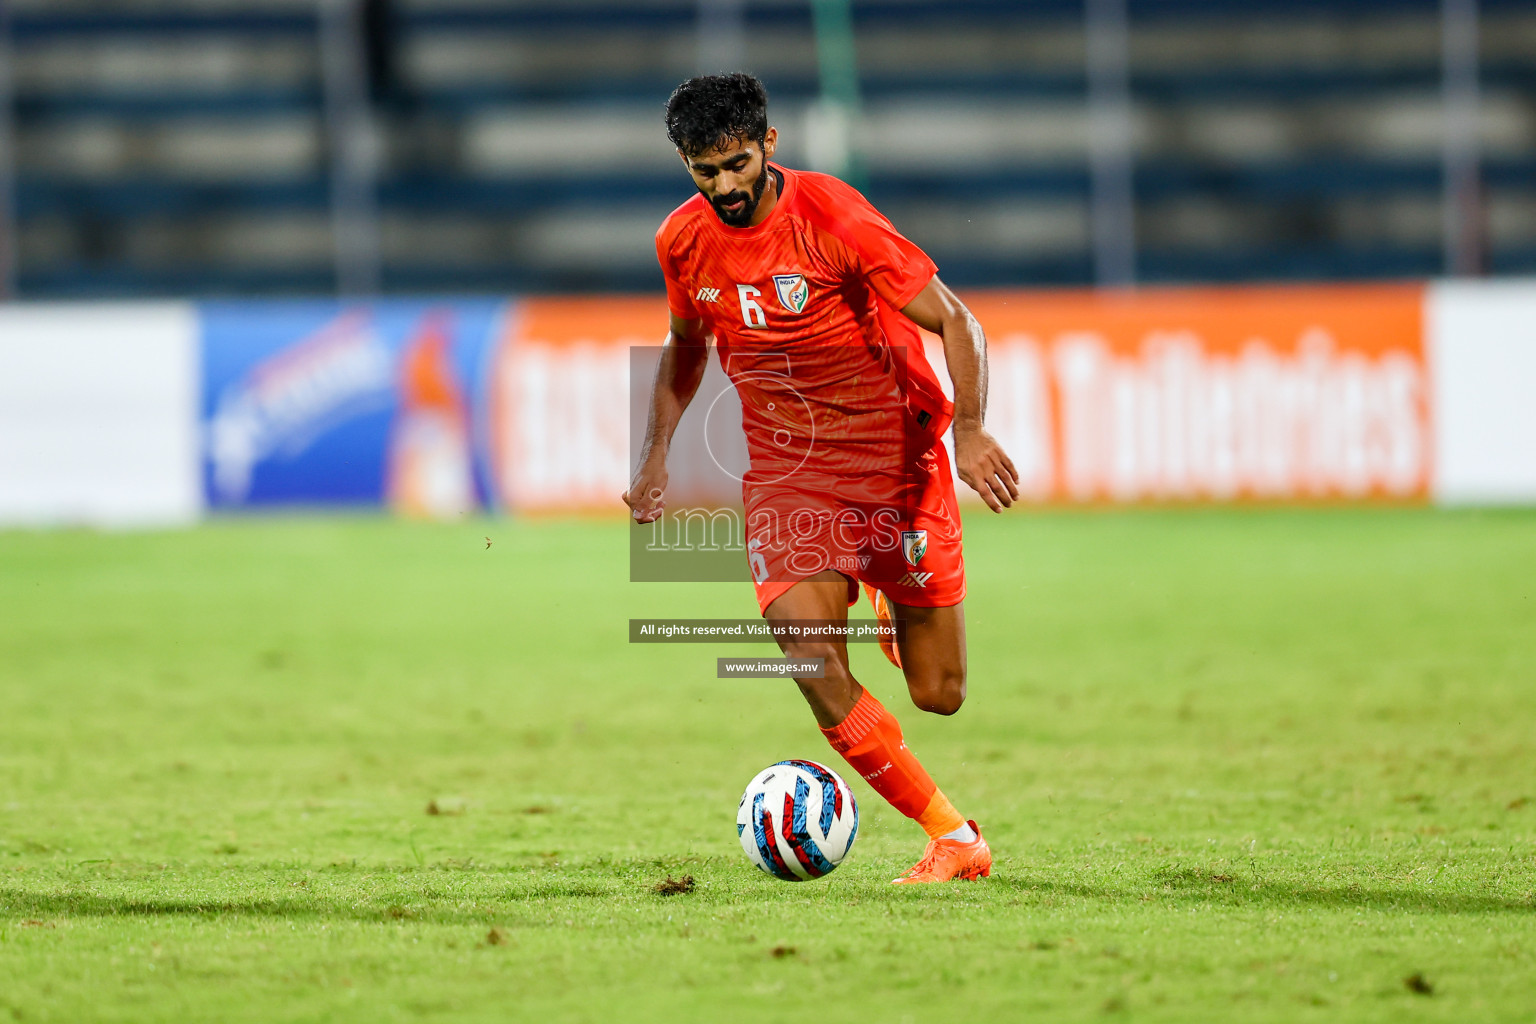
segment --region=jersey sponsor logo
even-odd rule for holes
[[[935,574],[932,572],[908,572],[904,577],[897,582],[897,586],[904,586],[918,588],[926,588],[927,583]]]
[[[911,566],[917,566],[925,555],[927,548],[927,535],[926,530],[901,531],[901,542],[903,555],[907,563]]]
[[[803,274],[780,274],[773,277],[778,298],[782,307],[791,312],[798,313],[803,311],[809,299],[809,287]]]
[[[720,296],[720,288],[701,287],[695,297],[696,301],[712,303],[717,302]]]

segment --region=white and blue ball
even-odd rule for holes
[[[750,860],[766,873],[788,882],[820,878],[834,870],[851,849],[858,830],[858,810],[852,793],[845,781],[829,768],[808,760],[787,760],[776,763],[758,774],[747,787],[738,809],[737,823],[739,839]]]

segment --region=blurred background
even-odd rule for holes
[[[1289,501],[1536,502],[1536,265],[1536,0],[636,0],[0,0],[0,292],[0,362],[0,523],[188,523],[221,508],[346,506],[449,519],[475,512],[604,511],[620,516],[650,375],[666,316],[652,235],[692,188],[663,132],[662,109],[676,83],[697,72],[747,68],[766,80],[784,163],[845,176],[935,259],[988,329],[992,370],[988,425],[1015,458],[1029,502]],[[706,466],[714,450],[695,436],[691,458]],[[717,367],[705,386],[734,402]]]
[[[768,83],[785,163],[848,175],[961,286],[1509,275],[1536,271],[1536,4],[1526,0],[855,0],[5,0],[0,5],[0,289],[22,299],[310,294],[652,291],[661,285],[650,240],[661,218],[690,192],[662,132],[661,107],[676,82],[698,71],[749,68]]]

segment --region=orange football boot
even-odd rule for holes
[[[863,585],[872,603],[877,621],[882,627],[889,627],[892,622],[889,605],[884,593],[865,582]],[[902,668],[899,651],[894,640],[881,636],[878,641],[882,651],[895,667]]]
[[[991,851],[975,821],[967,822],[976,833],[977,839],[968,843],[942,838],[932,839],[919,862],[901,876],[893,880],[891,884],[915,884],[941,882],[957,879],[973,880],[990,875],[992,864]]]

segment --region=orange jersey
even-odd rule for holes
[[[746,482],[780,480],[790,473],[808,487],[819,478],[902,472],[932,447],[947,426],[953,410],[924,356],[918,328],[898,311],[912,301],[935,275],[936,265],[853,188],[831,176],[777,167],[784,179],[778,201],[762,223],[741,229],[725,226],[701,194],[672,212],[655,237],[672,313],[686,320],[702,319],[716,341],[719,360],[741,398],[751,468]]]

